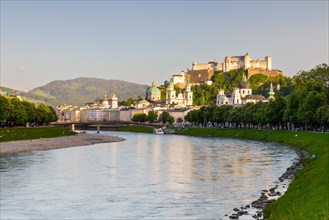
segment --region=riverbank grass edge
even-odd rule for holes
[[[129,132],[136,132],[147,133],[151,133],[153,132],[153,128],[152,127],[142,126],[123,126],[118,128],[118,131]]]
[[[289,145],[301,149],[305,150],[311,155],[315,155],[314,159],[308,158],[301,161],[305,166],[295,177],[285,194],[272,204],[265,208],[264,215],[267,219],[284,220],[329,219],[329,138],[329,134],[321,133],[307,132],[284,131],[237,129],[194,128],[189,128],[180,132],[181,135],[212,137],[237,138],[270,142],[276,142]]]
[[[4,128],[0,128],[0,143],[3,142],[13,141],[24,140],[29,140],[43,138],[51,138],[64,136],[68,136],[75,135],[76,133],[63,128],[58,126],[51,126],[49,127],[38,127],[28,128],[24,127]]]

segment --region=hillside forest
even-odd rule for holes
[[[196,97],[195,104],[207,104],[207,106],[202,107],[198,110],[193,110],[186,116],[186,120],[196,125],[207,126],[219,125],[221,127],[233,127],[238,128],[242,127],[253,128],[259,128],[263,127],[279,129],[323,130],[329,127],[329,68],[327,64],[321,64],[308,71],[301,71],[296,75],[291,78],[282,76],[272,79],[268,79],[262,76],[256,75],[249,80],[253,88],[253,94],[259,94],[266,95],[269,90],[269,83],[278,84],[275,96],[275,100],[271,100],[267,103],[259,102],[255,104],[251,103],[241,106],[236,107],[230,106],[215,106],[215,101],[218,88],[225,88],[227,92],[239,83],[244,70],[237,70],[222,74],[216,73],[213,78],[215,83],[211,86],[205,85],[193,88]],[[226,82],[232,80],[232,85]]]

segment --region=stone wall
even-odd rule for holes
[[[257,68],[268,69],[267,62],[266,60],[251,60],[250,63],[250,68],[255,68],[253,69]]]
[[[283,75],[282,71],[278,70],[274,70],[260,69],[249,68],[247,71],[247,76],[248,80],[251,76],[258,74],[262,74],[272,78],[273,77],[280,76],[278,75]]]
[[[191,83],[202,83],[206,81],[206,80],[210,80],[211,78],[214,74],[214,70],[212,69],[206,69],[202,70],[188,70],[187,73],[186,77],[190,82]]]

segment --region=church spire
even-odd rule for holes
[[[247,82],[247,79],[244,73],[243,72],[242,81],[243,82]]]

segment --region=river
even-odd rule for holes
[[[1,194],[0,205],[0,219],[158,219],[214,219],[229,218],[224,214],[231,214],[234,207],[249,204],[260,196],[261,190],[271,188],[278,182],[278,178],[297,158],[297,154],[293,149],[280,144],[232,139],[187,137],[188,136],[162,135],[115,132],[100,132],[104,135],[111,135],[123,137],[127,141],[115,143],[107,143],[78,147],[44,151],[0,155]]]

